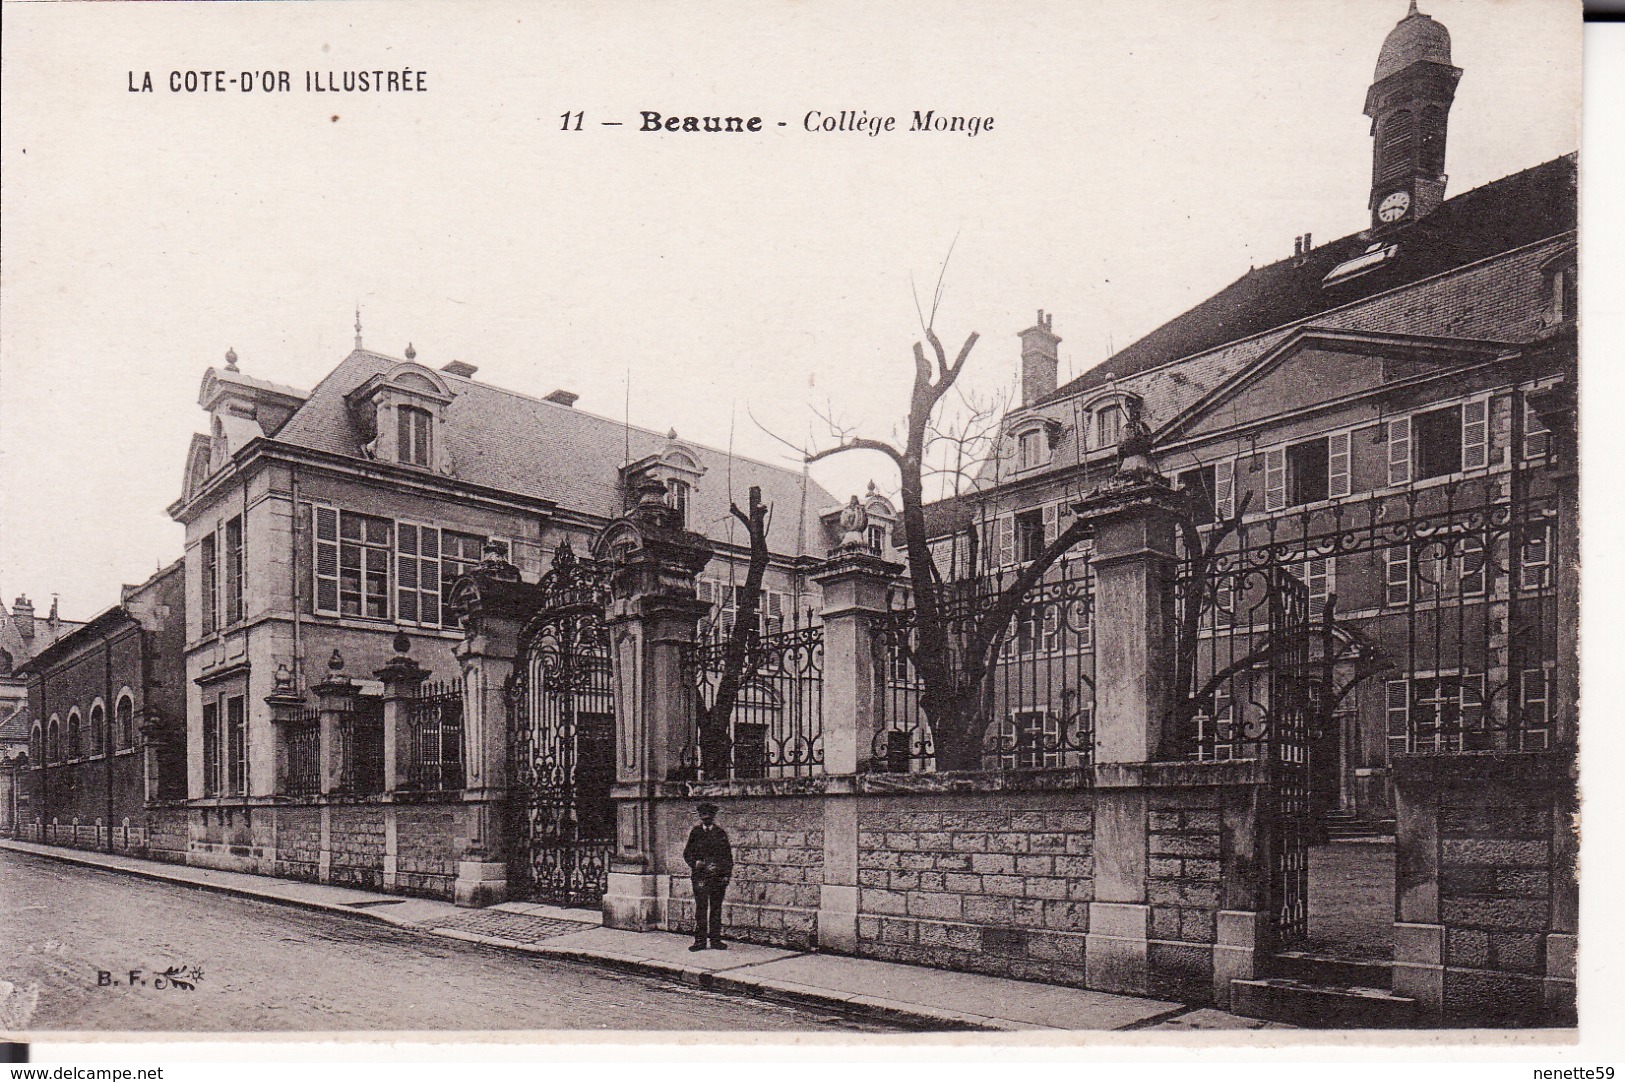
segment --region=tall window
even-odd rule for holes
[[[47,742],[47,750],[49,761],[54,763],[62,760],[61,728],[59,718],[53,715],[48,725]]]
[[[1329,454],[1327,440],[1319,438],[1292,445],[1286,449],[1287,481],[1289,492],[1288,504],[1299,505],[1327,499],[1329,494],[1328,479]]]
[[[1415,461],[1415,475],[1418,480],[1459,472],[1462,468],[1462,411],[1458,405],[1417,415],[1411,418],[1411,432]]]
[[[28,755],[31,764],[37,766],[43,762],[44,753],[43,742],[43,733],[40,725],[36,723],[32,728],[30,733]]]
[[[89,720],[90,742],[90,755],[95,756],[105,755],[106,750],[106,722],[104,706],[99,702],[92,706]]]
[[[1016,547],[1016,559],[1020,562],[1029,562],[1037,559],[1045,550],[1045,529],[1043,508],[1036,508],[1031,510],[1017,513],[1015,517]]]
[[[389,568],[391,553],[392,521],[345,511],[339,514],[338,589],[339,612],[344,615],[386,620],[389,615]]]
[[[227,791],[235,796],[247,793],[248,768],[245,699],[241,696],[234,696],[226,699],[226,771]]]
[[[1178,474],[1176,480],[1177,486],[1188,494],[1189,504],[1195,524],[1204,526],[1215,519],[1215,467],[1209,466],[1185,470]]]
[[[218,626],[218,560],[216,535],[212,532],[203,537],[200,547],[201,574],[200,579],[202,633],[207,634],[214,632]]]
[[[126,695],[119,699],[116,709],[116,737],[119,747],[125,749],[135,747],[135,737],[133,715],[133,701],[130,696]]]
[[[397,408],[398,426],[398,462],[423,466],[432,466],[432,414],[428,411],[417,407],[401,406]]]
[[[435,625],[440,622],[441,564],[440,531],[434,527],[420,526],[402,522],[397,525],[397,617],[400,621]]]
[[[203,705],[202,747],[204,782],[204,796],[217,796],[220,791],[220,734],[218,703],[210,702]]]
[[[243,524],[240,516],[229,519],[225,527],[224,562],[224,595],[225,623],[229,626],[240,622],[244,615],[244,575]]]
[[[68,758],[71,760],[81,758],[84,750],[81,717],[76,708],[70,712],[67,725]]]

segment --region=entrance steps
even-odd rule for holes
[[[1231,1012],[1242,1016],[1287,1023],[1310,1028],[1409,1028],[1417,1025],[1416,1000],[1391,992],[1392,962],[1379,960],[1343,958],[1304,951],[1288,951],[1275,955],[1272,962],[1273,977],[1231,981]]]
[[[1335,812],[1325,815],[1323,823],[1326,840],[1330,842],[1392,840],[1395,828],[1394,819],[1362,820],[1347,812]]]

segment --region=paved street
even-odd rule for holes
[[[0,850],[0,1029],[221,1031],[361,1030],[737,1030],[893,1032],[885,1023],[699,990],[667,981],[467,944],[367,921],[197,890]],[[193,991],[158,986],[155,978],[169,968],[202,969]],[[98,971],[106,971],[117,984],[99,984]],[[137,985],[129,985],[130,970],[142,970]]]

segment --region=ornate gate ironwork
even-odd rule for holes
[[[604,611],[608,596],[608,571],[603,565],[576,556],[566,542],[556,552],[552,567],[540,582],[542,605],[521,631],[515,670],[509,686],[512,821],[521,835],[511,857],[511,873],[522,891],[535,899],[565,906],[595,906],[603,897],[615,831],[610,788],[614,780],[615,682]]]
[[[1268,673],[1270,711],[1269,758],[1273,820],[1276,842],[1272,858],[1271,903],[1278,945],[1296,944],[1308,938],[1309,848],[1317,828],[1312,797],[1311,756],[1312,727],[1310,684],[1310,609],[1308,585],[1284,568],[1273,568],[1268,582],[1271,634],[1274,643]]]

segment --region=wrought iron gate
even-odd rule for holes
[[[1271,902],[1278,945],[1294,944],[1308,938],[1309,848],[1317,829],[1312,798],[1310,688],[1310,609],[1308,585],[1282,567],[1271,571],[1268,587],[1272,647],[1269,668],[1270,774],[1275,840],[1271,878]]]
[[[604,609],[608,594],[608,571],[597,563],[577,557],[566,543],[557,550],[551,570],[541,579],[542,605],[522,630],[515,670],[509,689],[512,819],[521,837],[513,850],[511,874],[526,896],[565,906],[596,905],[604,893],[615,830],[610,788],[614,780],[614,676]]]

